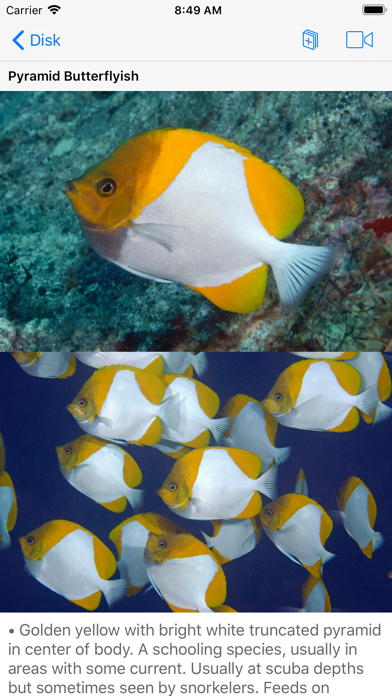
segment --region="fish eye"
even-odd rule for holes
[[[158,543],[158,546],[161,548],[166,548],[167,544],[166,541],[162,540],[161,539]]]
[[[340,495],[340,489],[336,490],[335,493],[336,497],[339,497]]]
[[[26,540],[27,544],[32,545],[34,544],[35,540],[33,536],[30,536],[26,538]]]
[[[72,453],[72,449],[69,447],[65,448],[64,449],[65,453],[68,455]]]
[[[173,491],[175,491],[177,488],[177,484],[173,482],[171,482],[168,486],[168,490]]]
[[[271,509],[267,509],[266,508],[265,513],[268,517],[272,517],[273,513],[273,512]]]
[[[99,195],[103,197],[107,197],[111,196],[116,192],[117,188],[117,184],[113,179],[107,178],[98,183],[97,187],[97,191]]]
[[[79,406],[83,408],[84,407],[87,405],[87,401],[85,399],[81,399],[77,402]]]
[[[283,397],[281,393],[276,393],[274,396],[274,400],[278,402],[280,402],[281,401]]]

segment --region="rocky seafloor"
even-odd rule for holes
[[[392,349],[392,262],[392,143],[392,99],[386,92],[3,92],[0,96],[0,157],[3,186],[0,215],[0,350],[220,350],[224,351]],[[183,127],[214,133],[248,148],[256,155],[275,166],[301,190],[307,211],[297,230],[286,239],[290,242],[333,245],[342,249],[340,260],[325,279],[315,286],[304,301],[287,315],[281,312],[273,273],[269,273],[266,295],[261,308],[246,316],[220,310],[203,297],[179,284],[162,284],[137,277],[100,258],[86,243],[71,205],[61,190],[64,181],[81,175],[88,168],[110,154],[122,142],[138,132],[166,126]]]

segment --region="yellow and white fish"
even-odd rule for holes
[[[74,374],[76,367],[76,362],[75,357],[72,353],[66,352],[29,352],[25,353],[18,351],[12,353],[13,357],[23,370],[30,375],[45,378],[66,378]]]
[[[160,376],[165,371],[169,372],[182,373],[189,365],[193,366],[198,374],[202,374],[205,370],[207,366],[207,359],[204,353],[195,354],[184,352],[75,352],[74,355],[83,363],[93,367],[98,368],[110,365],[129,365],[149,370]]]
[[[56,447],[60,469],[65,479],[77,490],[113,512],[124,512],[128,501],[135,511],[139,510],[143,503],[144,491],[134,489],[142,482],[142,472],[134,459],[124,450],[116,445],[90,435],[83,435],[75,440],[62,446]]]
[[[263,531],[263,527],[259,515],[246,519],[217,520],[210,523],[213,525],[213,534],[211,537],[201,531],[206,544],[212,551],[222,566],[225,563],[240,557],[250,552],[256,547],[260,540]]]
[[[321,577],[317,578],[310,574],[307,579],[302,588],[302,596],[303,606],[302,610],[304,613],[323,612],[331,612],[331,604],[329,595]]]
[[[383,403],[391,396],[391,376],[385,358],[381,352],[361,352],[354,358],[346,361],[359,371],[362,380],[361,387],[361,392],[369,388],[375,384],[377,385],[378,401],[375,411],[374,424],[392,417],[392,408]],[[364,420],[367,422],[372,422],[372,418],[363,413]]]
[[[354,358],[360,353],[356,352],[293,352],[292,354],[296,355],[302,358],[309,359],[320,359],[343,360],[349,360]]]
[[[363,552],[368,558],[372,558],[372,554],[376,550],[383,544],[384,540],[382,534],[373,530],[377,513],[377,508],[373,495],[360,478],[353,476],[347,479],[339,490],[336,491],[336,496],[341,518],[345,528],[348,533],[357,543]]]
[[[303,565],[314,577],[320,577],[322,565],[335,556],[323,547],[333,528],[333,524],[331,519],[320,505],[306,496],[294,493],[282,496],[262,509],[260,515],[266,533],[280,551],[289,557],[293,561]]]
[[[329,595],[321,577],[316,577],[310,573],[302,588],[302,603],[303,605],[301,609],[290,607],[282,607],[282,610],[286,611],[302,613],[310,613],[317,612],[319,613],[332,611]]]
[[[52,520],[19,539],[24,557],[26,570],[42,584],[75,604],[89,610],[97,609],[103,592],[109,607],[126,596],[127,584],[125,579],[107,580],[116,570],[116,563],[114,555],[95,535],[77,524],[64,520]]]
[[[222,415],[230,418],[230,430],[221,441],[223,446],[246,450],[254,453],[262,458],[262,473],[266,471],[274,461],[278,466],[289,458],[291,451],[291,447],[275,448],[275,440],[277,429],[277,422],[271,415],[266,408],[253,398],[240,394],[238,394],[230,399],[222,411]]]
[[[10,476],[4,469],[0,473],[0,550],[5,550],[11,546],[11,541],[9,533],[15,526],[17,515],[17,507],[15,490]]]
[[[262,460],[256,454],[232,448],[211,447],[193,450],[176,461],[170,473],[157,493],[172,511],[184,518],[204,520],[243,518],[253,517],[259,513],[262,505],[260,492],[273,499],[275,493],[276,471],[275,465],[260,476]]]
[[[118,568],[121,578],[128,580],[128,591],[127,596],[136,595],[149,581],[144,561],[144,553],[150,531],[155,534],[173,534],[186,533],[184,529],[170,519],[156,513],[141,513],[125,520],[109,533],[109,538],[116,546],[118,557]]]
[[[304,475],[304,470],[301,468],[298,474],[295,485],[294,489],[294,493],[300,494],[303,495],[308,496],[308,486],[305,474]]]
[[[165,395],[165,385],[159,377],[146,370],[125,366],[108,366],[96,370],[79,392],[71,404],[66,407],[71,413],[82,429],[89,434],[108,440],[117,440],[149,445],[159,442],[162,436],[162,425],[176,428],[179,418],[178,396],[163,400]]]
[[[219,607],[224,603],[226,596],[226,578],[219,563],[207,546],[193,536],[186,534],[163,535],[150,533],[144,555],[145,564],[149,578],[153,586],[173,611],[211,612],[213,607]]]
[[[169,439],[173,440],[189,447],[199,448],[208,446],[211,432],[218,443],[222,435],[230,425],[230,418],[213,419],[219,408],[220,403],[218,395],[211,389],[202,383],[189,377],[164,373],[162,379],[166,387],[165,398],[172,398],[178,394],[180,409],[180,419],[176,428],[165,429],[164,435]]]
[[[357,370],[344,362],[329,360],[303,360],[292,364],[281,373],[267,397],[261,402],[280,424],[290,427],[308,430],[325,430],[339,432],[344,432],[354,429],[359,423],[358,409],[372,417],[378,401],[377,388],[373,386],[361,393],[361,377]]]
[[[5,466],[5,450],[3,437],[0,431],[0,472],[4,470]]]
[[[234,312],[247,313],[253,311],[262,303],[267,279],[267,264],[272,266],[283,308],[290,309],[302,299],[312,285],[328,271],[335,261],[337,252],[334,248],[293,245],[279,241],[297,227],[304,213],[304,204],[300,192],[271,165],[252,155],[250,151],[218,136],[186,129],[165,128],[141,133],[126,141],[107,158],[87,170],[82,177],[66,182],[63,189],[73,205],[86,239],[98,254],[136,275],[162,282],[180,282],[202,294],[219,307]]]

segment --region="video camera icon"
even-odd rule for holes
[[[373,32],[372,32],[365,36],[363,31],[346,31],[346,48],[353,49],[362,49],[365,45],[373,47]]]

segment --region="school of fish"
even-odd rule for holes
[[[303,567],[302,607],[295,610],[306,612],[328,612],[333,610],[323,573],[324,565],[339,554],[339,547],[330,540],[335,522],[341,525],[369,561],[385,540],[382,531],[376,531],[377,504],[366,483],[355,475],[344,475],[336,495],[337,509],[326,511],[321,501],[312,498],[305,471],[311,470],[311,462],[305,462],[291,491],[285,481],[285,463],[292,454],[292,446],[274,447],[278,428],[290,437],[290,428],[334,433],[335,446],[363,420],[367,427],[381,427],[392,415],[392,408],[385,403],[391,395],[391,378],[387,362],[382,353],[368,353],[292,354],[290,365],[282,371],[268,393],[255,397],[235,393],[222,408],[218,394],[198,379],[206,373],[208,361],[204,353],[16,353],[12,355],[29,380],[30,376],[53,379],[78,377],[77,359],[89,367],[91,374],[84,384],[75,386],[75,397],[58,418],[73,418],[84,434],[56,448],[59,471],[83,503],[83,496],[90,498],[104,514],[123,514],[123,519],[114,526],[107,540],[102,540],[75,520],[50,519],[19,537],[26,571],[42,585],[88,611],[98,609],[103,594],[109,607],[118,602],[134,602],[128,609],[137,611],[137,593],[150,585],[173,612],[230,612],[238,609],[225,604],[229,586],[222,566],[237,562],[248,553],[256,555],[264,531],[266,552],[270,542],[286,557],[288,574],[291,561]],[[0,551],[8,552],[17,518],[17,496],[8,469],[17,469],[17,462],[6,463],[6,444],[0,434]],[[167,508],[168,518],[152,509],[144,510],[143,472],[138,463],[138,446],[150,447],[151,456],[162,459],[162,478],[156,481],[156,492]],[[212,523],[212,534],[188,526],[191,521]],[[277,486],[287,492],[278,496]],[[109,546],[112,542],[118,562]]]

